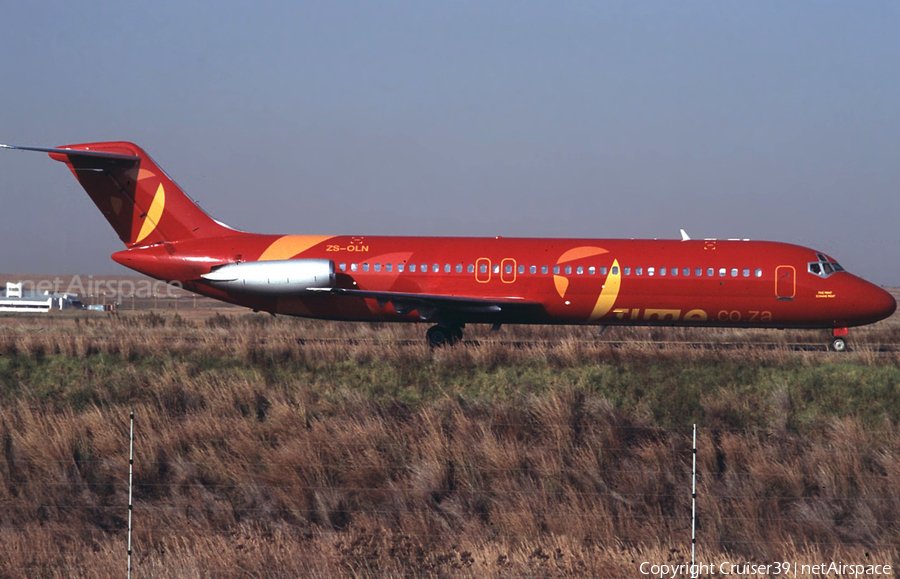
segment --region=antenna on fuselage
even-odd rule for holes
[[[682,241],[687,241],[691,239],[684,229],[680,229],[681,237],[682,237]]]

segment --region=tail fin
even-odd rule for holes
[[[194,203],[139,146],[128,142],[101,142],[71,145],[55,149],[20,148],[47,152],[55,160],[66,163],[77,179],[128,248],[168,241],[174,241],[223,235],[233,231],[211,218]]]

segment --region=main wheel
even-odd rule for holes
[[[426,338],[430,347],[434,348],[452,344],[454,340],[454,336],[449,328],[437,325],[431,327],[426,333]]]
[[[437,325],[432,327],[427,331],[426,336],[428,343],[432,348],[447,345],[453,345],[462,339],[462,328],[456,325],[450,326]]]
[[[835,337],[831,343],[831,350],[837,352],[843,352],[847,349],[846,341],[841,337]]]

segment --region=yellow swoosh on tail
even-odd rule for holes
[[[165,191],[163,185],[160,184],[150,206],[138,236],[134,242],[136,244],[140,242],[151,234],[156,228],[164,210],[165,204]]]

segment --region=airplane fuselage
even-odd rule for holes
[[[895,301],[887,292],[852,274],[835,270],[835,260],[813,250],[785,243],[737,240],[690,240],[686,241],[597,239],[466,238],[353,236],[280,236],[241,234],[213,240],[194,240],[122,251],[112,256],[116,261],[153,277],[178,282],[196,292],[258,310],[287,315],[339,320],[421,321],[422,311],[396,309],[390,301],[301,292],[296,295],[264,296],[230,292],[200,278],[213,267],[229,263],[302,259],[332,260],[336,286],[368,291],[491,298],[516,298],[539,306],[502,308],[498,311],[452,312],[455,323],[506,323],[634,325],[670,325],[790,328],[840,328],[872,323],[892,313]],[[811,273],[810,263],[820,268],[819,274]],[[820,271],[828,266],[833,271],[826,276]]]

